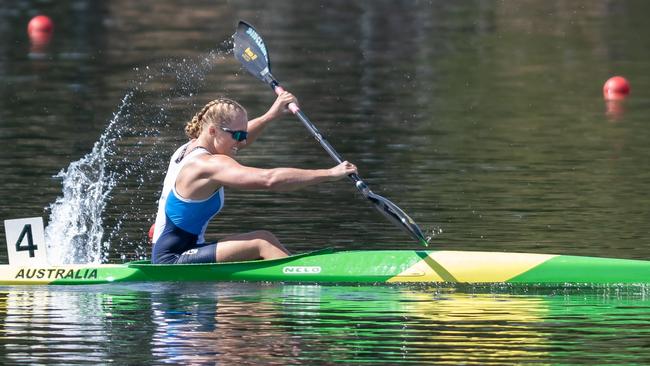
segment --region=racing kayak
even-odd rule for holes
[[[68,265],[62,266],[22,266],[0,265],[0,285],[83,285],[134,282],[177,281],[211,282],[218,281],[249,281],[331,283],[459,283],[475,284],[496,283],[535,285],[597,284],[639,284],[650,283],[650,261],[559,255],[493,252],[411,250],[390,250],[350,251],[326,249],[280,259],[212,264],[154,265],[147,261],[138,261],[121,264]]]

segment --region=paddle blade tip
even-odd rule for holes
[[[241,31],[244,32],[249,28],[253,28],[249,23],[245,21],[240,19],[238,22],[236,31],[239,32]]]
[[[419,229],[419,228],[414,222],[415,226],[414,230],[411,233],[414,239],[419,242],[419,244],[423,245],[423,246],[427,247],[429,246],[429,242],[432,238],[426,238]]]

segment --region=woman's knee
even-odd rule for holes
[[[261,257],[266,259],[271,258],[277,258],[286,256],[290,254],[290,253],[271,232],[262,230],[260,230],[258,236],[253,241],[255,246],[259,251]]]
[[[265,230],[258,230],[253,232],[254,237],[258,240],[262,240],[268,242],[268,244],[278,245],[280,243],[278,239],[272,232]]]

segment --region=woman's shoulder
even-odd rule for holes
[[[218,154],[202,154],[197,156],[186,164],[191,167],[190,169],[213,171],[218,170],[229,167],[235,165],[240,165],[233,158],[226,155]]]

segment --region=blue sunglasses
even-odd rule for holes
[[[246,140],[248,135],[248,132],[243,130],[232,130],[228,128],[222,127],[221,126],[221,130],[230,134],[232,138],[238,142],[241,142]]]

